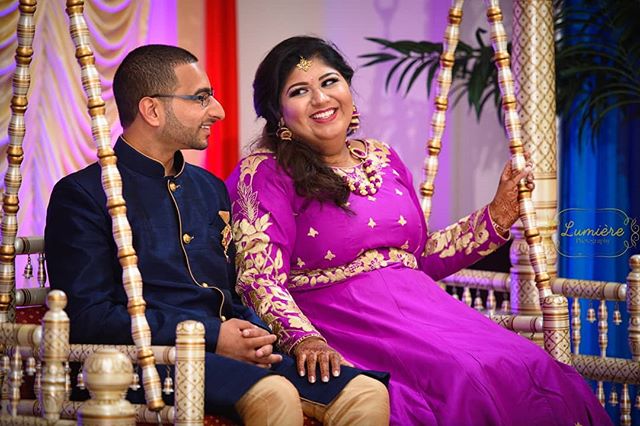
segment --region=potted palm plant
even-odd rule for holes
[[[620,110],[626,118],[640,118],[640,29],[638,19],[640,12],[640,0],[555,0],[554,13],[556,33],[556,97],[558,114],[568,119],[577,119],[581,134],[588,126],[596,134],[604,119],[611,111]],[[494,102],[500,120],[500,96],[496,69],[493,65],[493,52],[491,46],[484,40],[485,30],[479,28],[475,33],[475,45],[460,41],[456,51],[451,94],[454,105],[464,98],[479,120],[486,102]],[[438,61],[442,48],[442,42],[400,40],[396,41],[370,37],[368,40],[382,47],[379,51],[362,55],[367,61],[363,66],[371,66],[383,63],[392,63],[386,78],[386,90],[392,87],[399,92],[408,93],[422,75],[426,74],[426,89],[429,96],[438,65]]]

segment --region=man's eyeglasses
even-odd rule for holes
[[[213,98],[213,93],[205,93],[207,92],[196,95],[185,95],[163,94],[155,94],[148,97],[155,98],[178,98],[186,100],[196,101],[199,102],[202,108],[206,108],[211,102]]]

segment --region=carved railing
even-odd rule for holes
[[[630,270],[626,283],[558,278],[551,279],[552,292],[571,298],[571,360],[574,367],[581,375],[596,382],[595,393],[602,405],[620,406],[620,425],[631,425],[631,403],[629,385],[640,385],[640,293],[640,255],[632,255],[629,262]],[[492,310],[487,308],[486,297],[480,301],[471,299],[472,290],[477,294],[495,291],[503,297],[507,298],[512,284],[510,274],[475,270],[463,270],[458,273],[444,279],[439,282],[456,295],[462,289],[463,296],[461,301],[483,312],[496,322],[506,328],[529,337],[543,330],[543,316],[514,314],[507,309]],[[613,328],[622,326],[622,315],[619,305],[625,302],[629,318],[628,329],[628,338],[632,359],[615,358],[607,355],[609,339],[609,334]],[[599,355],[586,355],[579,353],[582,336],[583,317],[590,323],[597,324]],[[605,381],[612,383],[608,398],[605,394]],[[581,300],[586,300],[589,304],[586,313],[582,312]],[[640,409],[640,393],[633,404],[636,409]],[[612,303],[614,307],[610,316],[608,305]]]
[[[175,366],[175,387],[168,375],[162,392],[169,394],[175,391],[175,406],[152,412],[146,405],[130,405],[124,398],[127,387],[136,388],[136,374],[130,364],[138,359],[136,346],[124,345],[69,345],[69,320],[63,309],[66,305],[66,296],[60,290],[52,290],[47,297],[48,310],[43,319],[43,325],[0,323],[0,344],[5,348],[0,367],[3,413],[0,417],[0,424],[53,424],[57,425],[76,424],[72,421],[79,415],[83,424],[104,426],[118,424],[125,417],[134,422],[155,422],[159,419],[165,424],[188,425],[202,424],[204,420],[204,325],[195,321],[186,321],[179,324],[176,331],[176,347],[156,346],[149,347],[162,365]],[[84,374],[79,375],[77,386],[89,389],[92,399],[85,403],[68,401],[71,386],[68,365],[68,361],[84,363]],[[38,399],[23,399],[21,395],[24,373],[34,377],[34,393]]]

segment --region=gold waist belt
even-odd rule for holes
[[[396,248],[388,249],[372,249],[364,252],[350,263],[332,268],[308,270],[306,269],[292,269],[288,281],[288,289],[296,289],[306,287],[312,288],[318,286],[323,286],[340,282],[359,274],[373,271],[396,264],[400,264],[406,267],[414,269],[418,267],[416,258],[412,253]]]

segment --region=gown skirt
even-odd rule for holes
[[[391,425],[488,425],[496,426],[551,425],[565,426],[608,425],[612,423],[586,382],[574,369],[556,361],[537,345],[496,324],[480,313],[448,295],[424,272],[399,265],[389,266],[361,274],[331,286],[291,291],[297,304],[332,346],[358,367],[390,372]]]

